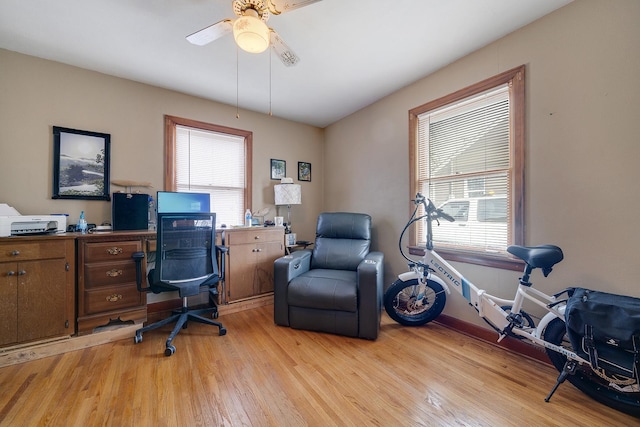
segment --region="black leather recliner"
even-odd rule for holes
[[[350,213],[322,213],[318,218],[314,248],[297,251],[276,260],[274,264],[274,319],[276,324],[293,328],[311,330],[375,340],[379,333],[384,276],[383,271],[384,254],[380,252],[370,252],[371,236],[371,218],[368,214]]]

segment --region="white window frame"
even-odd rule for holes
[[[506,84],[509,91],[509,148],[508,193],[509,203],[508,224],[508,245],[524,243],[523,209],[524,191],[524,112],[525,66],[523,65],[463,89],[415,108],[409,111],[410,193],[412,197],[425,186],[420,176],[419,158],[420,136],[418,131],[420,119],[430,112],[441,111],[451,106],[457,105],[468,99],[490,92]],[[521,269],[521,262],[515,259],[505,252],[489,252],[476,248],[460,248],[448,247],[437,247],[439,253],[449,260],[516,270]],[[425,239],[420,237],[421,230],[417,229],[410,237],[410,246],[413,253],[419,254],[424,246],[419,243]],[[434,227],[435,235],[438,227]]]

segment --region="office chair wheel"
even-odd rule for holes
[[[164,356],[170,356],[174,354],[176,350],[177,349],[173,346],[168,346],[165,350],[164,354],[166,355]]]
[[[219,331],[219,336],[223,336],[226,335],[227,330],[225,329],[227,328],[221,327]]]
[[[213,319],[217,319],[219,317],[219,313],[216,311],[212,313],[212,317]]]
[[[142,339],[142,335],[140,335],[136,334],[134,337],[134,343],[137,344],[141,342],[142,342],[143,338]]]

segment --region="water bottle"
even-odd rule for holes
[[[155,204],[154,200],[152,196],[148,196],[148,230],[152,231],[156,231],[156,211]]]
[[[87,232],[87,220],[86,222],[84,211],[81,211],[80,217],[77,224],[77,231],[81,232],[82,234],[86,234]]]
[[[245,225],[246,227],[250,227],[252,224],[252,215],[250,210],[248,208],[245,213]]]

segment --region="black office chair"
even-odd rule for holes
[[[188,321],[192,321],[217,326],[221,337],[227,333],[222,324],[204,316],[210,314],[213,319],[218,317],[217,301],[218,285],[224,279],[224,263],[225,247],[215,245],[215,213],[187,213],[183,214],[158,214],[157,244],[155,266],[148,274],[148,287],[142,287],[143,275],[141,261],[144,257],[144,251],[132,254],[136,264],[136,279],[139,292],[158,292],[178,291],[182,301],[182,309],[174,310],[170,317],[144,327],[136,331],[134,342],[141,343],[143,333],[174,322],[176,325],[166,341],[165,355],[170,356],[175,353],[175,348],[171,343],[180,330],[187,327]],[[202,291],[209,292],[211,307],[191,310],[188,306],[187,297],[197,295]]]

